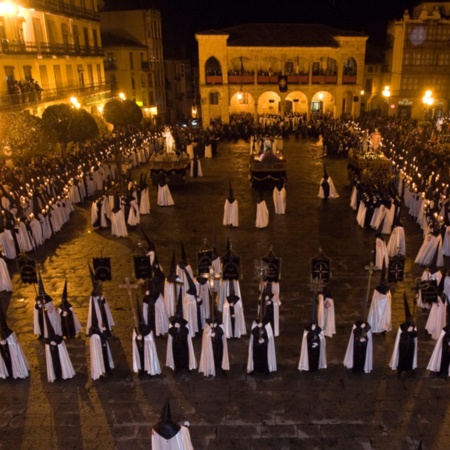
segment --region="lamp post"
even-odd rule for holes
[[[382,90],[382,95],[384,96],[386,105],[386,115],[389,116],[389,101],[391,94],[390,88],[387,84],[384,88],[383,92]]]
[[[365,112],[366,110],[366,106],[364,102],[364,99],[365,91],[363,90],[360,91],[361,101],[361,112]]]
[[[434,99],[432,95],[432,91],[428,89],[422,99],[422,101],[424,105],[424,120],[432,120],[433,116],[432,111],[432,106],[434,103]]]

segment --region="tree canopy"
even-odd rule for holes
[[[106,122],[113,124],[116,127],[125,127],[129,125],[137,125],[142,121],[143,117],[140,107],[133,101],[128,99],[124,100],[118,99],[112,99],[106,103],[103,109],[103,116]]]

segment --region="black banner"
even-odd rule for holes
[[[198,251],[197,254],[197,272],[199,277],[203,274],[209,273],[209,269],[212,264],[213,258],[212,260],[213,253],[211,249],[207,250]]]
[[[331,266],[329,258],[313,258],[311,264],[311,275],[313,279],[318,279],[328,283],[330,276]]]
[[[135,256],[133,257],[134,261],[134,265],[135,275],[136,279],[151,279],[152,277],[152,271],[149,256]]]
[[[279,81],[278,79],[279,88],[280,92],[287,92],[288,88],[288,84],[287,77],[286,75],[279,75]]]
[[[267,264],[267,269],[266,274],[263,281],[274,282],[279,282],[281,274],[281,258],[273,256],[267,256],[260,259]]]
[[[240,276],[240,256],[233,256],[227,255],[222,258],[223,271],[222,278],[225,280],[239,280]]]
[[[21,280],[24,283],[33,284],[38,282],[37,275],[36,265],[36,261],[31,259],[27,257],[20,257],[16,260]]]
[[[403,281],[404,277],[404,271],[405,257],[402,255],[397,255],[389,260],[388,277],[388,283],[394,282]]]
[[[95,280],[100,281],[107,281],[112,280],[110,258],[105,258],[101,257],[103,258],[93,258],[93,265],[95,276]]]
[[[422,301],[425,303],[435,303],[437,302],[438,294],[437,281],[435,280],[430,280],[426,281],[421,281],[419,285],[420,290],[421,290]]]

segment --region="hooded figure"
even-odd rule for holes
[[[147,250],[146,248],[145,253],[149,258],[153,275],[158,268],[162,271],[162,269],[159,263],[156,253],[156,248],[154,244],[143,230],[141,230],[147,243]]]
[[[415,259],[415,263],[416,263],[422,266],[431,266],[442,267],[444,266],[443,245],[443,241],[441,233],[437,231],[434,231],[428,227],[421,247]]]
[[[399,221],[394,223],[394,227],[391,234],[386,248],[387,248],[388,257],[391,258],[398,255],[406,256],[406,245],[404,228],[400,225]]]
[[[215,376],[219,373],[225,374],[225,371],[229,371],[229,362],[227,342],[224,325],[218,317],[215,308],[215,304],[213,295],[211,295],[211,306],[210,304],[211,317],[207,322],[203,330],[201,355],[199,365],[199,372],[204,374],[206,377],[211,376]]]
[[[261,301],[259,311],[259,320],[253,321],[251,329],[247,366],[247,373],[251,374],[255,372],[260,373],[268,374],[277,370],[276,356],[274,338],[270,322],[265,323],[263,319],[265,314],[265,306],[261,296]]]
[[[427,370],[434,372],[440,375],[446,376],[450,376],[450,318],[447,318],[447,324],[442,329],[439,337],[437,341],[430,359],[427,368]],[[447,316],[449,313],[450,308],[447,308]],[[445,298],[445,302],[447,302],[447,298]]]
[[[161,415],[161,420],[154,425],[152,429],[152,441],[151,446],[153,450],[193,450],[193,446],[191,440],[188,428],[180,425],[172,421],[169,402],[168,400]]]
[[[44,308],[43,315],[44,313],[44,326],[46,331],[45,346],[45,350],[47,374],[47,379],[51,383],[58,379],[67,379],[75,377],[75,373],[62,336],[56,333],[55,333],[46,309]]]
[[[150,203],[149,190],[146,179],[148,175],[143,176],[143,173],[141,173],[137,192],[139,207],[139,211],[140,215],[150,214],[151,207]]]
[[[106,337],[110,337],[112,328],[115,324],[107,301],[103,294],[102,283],[95,279],[95,275],[90,265],[89,266],[89,270],[91,278],[93,289],[91,293],[89,304],[88,316],[87,325],[86,323],[87,332],[90,333],[89,330],[93,324],[93,309],[95,307],[98,324],[102,330]]]
[[[389,260],[388,253],[385,241],[381,234],[377,234],[375,241],[375,257],[374,261],[375,265],[379,270],[383,267],[383,263],[387,268],[389,265]]]
[[[274,336],[275,337],[279,336],[279,307],[281,303],[279,299],[279,295],[275,295],[273,291],[273,283],[267,280],[264,284],[258,303],[258,315],[259,313],[259,307],[261,304],[261,300],[264,304],[264,312],[265,310],[263,321],[266,322],[270,322]]]
[[[202,299],[197,295],[198,289],[198,282],[194,282],[186,268],[185,271],[185,278],[188,282],[189,287],[186,291],[183,298],[183,317],[188,321],[191,337],[193,337],[203,329],[205,322],[205,312]]]
[[[328,174],[325,165],[323,166],[324,170],[323,178],[321,178],[320,183],[318,197],[323,199],[325,200],[338,198],[340,196],[339,195],[336,190],[333,182],[331,178]]]
[[[273,198],[275,213],[280,215],[285,214],[286,210],[286,193],[285,184],[284,180],[279,180],[273,190]]]
[[[182,369],[186,369],[188,372],[196,368],[197,364],[193,348],[191,335],[187,321],[182,318],[181,309],[182,305],[181,290],[180,292],[178,301],[176,314],[170,318],[170,323],[168,335],[166,358],[166,365],[176,372]]]
[[[239,338],[243,335],[247,335],[244,314],[244,309],[241,297],[235,293],[235,283],[238,283],[238,280],[223,280],[228,287],[229,291],[223,303],[223,321],[227,338]]]
[[[174,202],[168,185],[166,181],[165,174],[162,172],[159,177],[158,184],[157,201],[157,205],[160,206],[173,206]]]
[[[133,329],[132,341],[133,371],[136,373],[146,373],[151,376],[157,375],[161,373],[161,370],[153,333],[152,329],[145,322],[144,317],[141,311],[138,298],[136,301],[136,309],[138,317],[138,326]]]
[[[198,156],[196,154],[194,158],[190,160],[190,177],[194,178],[199,177],[203,177],[201,162]]]
[[[181,290],[182,281],[177,275],[177,271],[175,259],[175,251],[173,251],[169,274],[165,280],[164,285],[164,300],[167,313],[168,317],[173,317],[176,311],[178,295]]]
[[[371,326],[372,333],[382,333],[387,331],[391,331],[392,327],[391,320],[391,308],[392,296],[386,281],[386,267],[384,263],[381,272],[381,277],[379,285],[375,289],[373,293],[372,300],[367,320]]]
[[[111,232],[112,236],[121,237],[127,237],[128,235],[124,212],[122,206],[122,201],[121,197],[116,193],[113,197],[113,208],[111,208]]]
[[[59,305],[58,310],[61,320],[62,335],[67,338],[71,338],[76,336],[81,330],[81,325],[71,305],[68,300],[67,287],[67,278],[65,282],[61,300],[61,304]]]
[[[405,293],[404,295],[405,322],[400,325],[398,330],[394,347],[389,366],[393,370],[397,370],[399,374],[406,371],[413,372],[417,366],[417,328],[414,323]]]
[[[182,282],[182,291],[183,297],[186,292],[190,287],[188,279],[186,275],[187,272],[192,280],[194,277],[192,268],[188,262],[186,253],[183,242],[181,240],[181,257],[179,262],[176,268],[176,273],[178,277]]]
[[[304,330],[301,348],[300,357],[298,368],[299,371],[316,371],[319,369],[323,369],[327,367],[326,352],[326,341],[322,329],[318,326],[317,313],[317,301],[314,295],[312,310],[312,318],[310,326]]]
[[[224,207],[223,224],[225,226],[230,226],[239,227],[239,220],[238,201],[234,197],[232,186],[230,181],[229,192],[229,197],[225,201]]]
[[[257,202],[256,213],[256,219],[255,226],[258,228],[265,228],[268,226],[269,222],[269,213],[266,202],[265,201],[263,196],[263,192],[262,189],[259,193],[259,197]]]
[[[2,291],[6,291],[11,292],[12,290],[12,284],[8,269],[5,261],[2,255],[0,253],[0,292]],[[2,234],[0,231],[0,235]]]
[[[318,323],[319,327],[323,330],[323,334],[328,337],[332,337],[336,333],[335,322],[335,312],[334,301],[331,294],[329,290],[325,288],[318,296]]]
[[[371,373],[373,366],[373,347],[371,326],[365,318],[366,304],[366,299],[363,300],[360,317],[353,325],[346,351],[343,364],[346,368],[350,369],[354,372],[361,373]]]
[[[5,313],[3,310],[3,305],[0,303],[0,378],[4,379],[9,378],[27,378],[29,375],[29,368],[27,359],[18,341],[16,334],[8,327]]]
[[[49,319],[56,334],[62,335],[61,319],[53,303],[52,299],[45,291],[40,273],[38,273],[38,295],[36,296],[34,314],[34,334],[44,338],[48,337],[45,331],[44,322],[44,309],[46,309]]]
[[[425,327],[427,331],[435,340],[439,339],[442,330],[446,324],[447,311],[448,307],[447,297],[444,292],[444,282],[445,278],[439,271],[432,277],[439,281],[439,285],[437,287],[437,294],[431,304],[431,308],[428,317]]]
[[[144,298],[143,299],[143,317],[145,323],[154,334],[156,336],[164,335],[168,331],[169,323],[167,312],[165,306],[163,297],[156,289],[153,283],[148,280]]]
[[[90,355],[90,371],[92,380],[96,380],[110,372],[114,367],[113,361],[109,345],[107,341],[107,331],[104,325],[99,322],[98,310],[94,303],[95,299],[91,295],[90,302],[90,315],[89,313],[90,325],[88,328]]]

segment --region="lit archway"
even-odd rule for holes
[[[276,92],[272,91],[267,91],[260,95],[258,99],[258,107],[257,111],[258,115],[267,114],[280,114],[281,109],[280,104],[281,98]]]
[[[295,114],[308,114],[308,100],[305,94],[299,91],[295,91],[288,94],[285,99],[285,115],[290,113]]]
[[[254,113],[254,107],[255,101],[251,94],[244,90],[240,90],[234,94],[230,99],[229,112],[231,114],[249,113],[252,114]]]
[[[334,118],[335,114],[335,100],[333,95],[327,91],[319,91],[312,96],[310,107],[311,113],[314,114],[316,113],[331,114]]]

